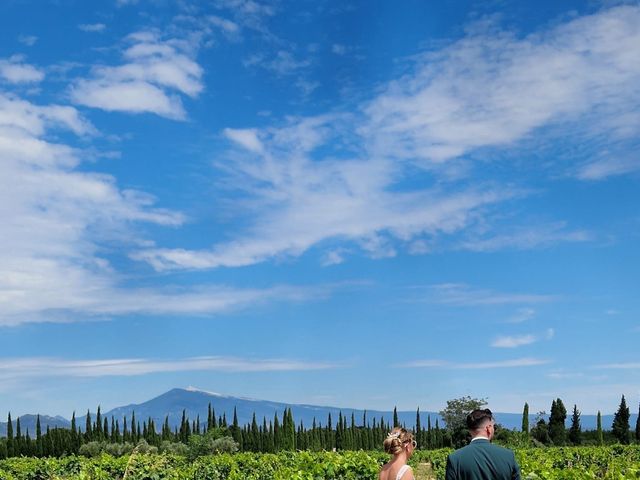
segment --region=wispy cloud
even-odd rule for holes
[[[524,358],[487,362],[470,362],[466,363],[454,362],[443,360],[418,360],[398,365],[398,367],[419,368],[461,369],[465,370],[486,369],[511,368],[527,367],[543,365],[551,362],[548,360],[524,357]]]
[[[531,308],[521,308],[505,322],[510,323],[522,323],[527,321],[535,317],[536,311]]]
[[[549,328],[544,334],[538,335],[530,334],[507,336],[500,336],[490,343],[493,348],[517,348],[523,346],[532,344],[541,340],[551,340],[555,335],[554,329]]]
[[[349,242],[373,257],[395,256],[396,242],[407,244],[421,238],[455,233],[474,221],[474,213],[515,195],[510,189],[486,191],[478,187],[469,187],[446,193],[437,188],[416,189],[411,191],[398,191],[394,189],[396,182],[403,178],[403,167],[384,159],[338,159],[329,157],[317,162],[313,157],[315,151],[330,143],[344,144],[342,133],[348,130],[353,119],[343,114],[289,120],[283,128],[224,130],[225,135],[237,146],[218,167],[226,176],[225,186],[235,187],[246,199],[246,203],[235,201],[236,205],[257,216],[250,230],[239,239],[204,251],[192,251],[180,249],[152,249],[138,252],[133,258],[147,261],[160,270],[178,268],[208,268],[249,265],[280,255],[298,256],[322,241],[333,239]]]
[[[604,10],[595,14],[577,18],[549,29],[521,38],[490,23],[470,30],[468,35],[443,49],[428,53],[416,71],[389,85],[387,91],[368,106],[371,122],[366,128],[377,134],[371,137],[371,148],[380,154],[396,157],[414,157],[425,163],[443,162],[480,148],[514,145],[542,126],[563,125],[556,135],[565,136],[579,127],[581,134],[590,136],[595,132],[609,132],[621,138],[633,133],[619,122],[619,116],[638,112],[640,97],[636,86],[640,81],[640,62],[637,46],[640,41],[640,7],[628,5]]]
[[[546,303],[557,300],[558,297],[554,295],[548,295],[524,293],[513,293],[499,292],[487,289],[476,288],[465,284],[449,283],[426,286],[426,294],[422,300],[451,305],[467,306],[490,305],[517,304]]]
[[[488,237],[480,238],[470,235],[470,238],[466,239],[460,243],[459,248],[466,250],[481,252],[496,251],[508,249],[527,250],[538,248],[548,247],[559,243],[574,242],[584,242],[593,240],[593,235],[588,232],[581,230],[569,230],[565,222],[555,222],[550,224],[540,224],[535,226],[519,227],[511,227],[509,233],[496,233],[492,232]]]
[[[196,315],[213,314],[276,301],[298,302],[327,297],[332,286],[300,287],[283,285],[257,289],[240,289],[222,285],[203,285],[188,287],[137,288],[122,286],[122,280],[109,261],[101,256],[101,244],[119,245],[124,251],[145,242],[132,228],[132,224],[147,223],[176,227],[184,221],[182,214],[154,207],[155,199],[144,192],[120,189],[112,176],[80,169],[85,152],[66,144],[51,142],[52,133],[70,132],[89,140],[97,131],[74,107],[59,105],[40,105],[0,93],[0,217],[3,225],[0,243],[0,326],[13,326],[31,322],[62,322],[122,315]]]
[[[619,363],[614,363],[594,365],[592,368],[597,369],[607,369],[620,370],[618,369],[627,370],[640,370],[640,362],[621,362]]]
[[[78,27],[81,30],[85,32],[94,32],[99,33],[103,32],[106,28],[106,25],[102,23],[95,23],[93,24],[79,24]]]
[[[553,328],[549,328],[544,334],[538,335],[531,334],[519,335],[504,335],[497,338],[491,343],[491,346],[497,348],[516,348],[521,347],[524,345],[530,345],[541,340],[551,340],[555,335],[555,331]]]
[[[13,84],[28,83],[37,83],[42,81],[45,76],[43,71],[31,65],[24,63],[24,57],[19,55],[15,55],[7,59],[0,59],[0,78]]]
[[[492,347],[499,348],[516,348],[524,345],[528,345],[533,343],[538,340],[536,336],[531,334],[525,334],[527,335],[507,336],[501,336],[495,339],[491,344]]]
[[[640,170],[640,156],[628,156],[620,157],[616,156],[612,158],[606,158],[593,161],[579,168],[577,175],[581,180],[601,180],[613,176],[626,174]],[[640,126],[640,117],[636,123]]]
[[[277,358],[247,358],[216,356],[203,356],[178,359],[116,358],[112,359],[77,360],[43,357],[17,358],[3,358],[0,362],[0,381],[18,378],[61,376],[66,377],[138,376],[154,373],[164,373],[190,371],[256,372],[285,371],[302,371],[323,370],[337,368],[339,364],[327,362],[307,362],[295,359]]]
[[[375,258],[395,256],[400,248],[416,254],[446,249],[481,251],[542,248],[564,242],[593,241],[594,234],[555,219],[531,225],[500,228],[497,211],[518,200],[530,193],[514,186],[467,181],[476,166],[471,157],[479,149],[498,148],[528,140],[544,126],[546,134],[558,125],[569,125],[563,132],[578,130],[583,137],[607,131],[623,142],[630,136],[617,122],[618,114],[633,113],[640,105],[636,86],[640,81],[640,69],[633,46],[639,38],[640,7],[621,6],[578,18],[524,38],[496,27],[470,29],[465,37],[423,57],[406,76],[389,83],[381,93],[349,114],[333,112],[306,118],[290,118],[274,126],[263,128],[225,129],[222,133],[234,143],[225,160],[217,164],[227,188],[234,189],[247,201],[238,203],[238,215],[245,214],[246,231],[236,232],[235,239],[206,250],[152,248],[138,252],[132,258],[149,262],[157,270],[250,265],[284,255],[296,257],[331,239],[352,252],[362,252]],[[308,61],[298,59],[280,47],[275,63],[262,53],[247,60],[251,64],[263,64],[284,75],[306,67]],[[549,301],[544,296],[508,296],[497,302],[518,303]],[[225,9],[232,4],[252,11],[247,2],[221,2]],[[410,182],[413,189],[399,187]]]
[[[18,37],[18,41],[23,44],[27,46],[33,46],[38,41],[38,37],[34,35],[19,35]]]
[[[191,58],[190,45],[174,40],[162,40],[158,34],[153,32],[140,32],[127,37],[131,45],[124,51],[123,55],[127,63],[116,67],[104,66],[94,67],[90,78],[77,80],[71,88],[71,97],[76,103],[109,111],[120,111],[132,113],[152,113],[169,118],[180,120],[186,117],[180,96],[169,92],[178,92],[191,97],[197,97],[203,88],[202,79],[202,68]]]

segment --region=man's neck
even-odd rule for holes
[[[471,439],[472,442],[476,440],[480,440],[481,439],[485,440],[489,440],[489,438],[481,434],[479,434]]]

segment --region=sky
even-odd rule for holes
[[[442,410],[447,400],[468,395],[485,400],[497,412],[548,411],[555,397],[585,413],[614,413],[623,393],[634,413],[640,395],[640,3],[607,1],[524,2],[459,0],[407,1],[109,0],[5,0],[0,7],[0,418],[31,413],[61,415],[146,401],[174,387],[192,387],[228,395],[287,402],[386,410]]]

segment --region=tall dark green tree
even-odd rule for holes
[[[41,415],[37,414],[36,425],[36,448],[35,448],[37,457],[41,457],[43,455],[42,440],[42,432],[41,427],[40,416]]]
[[[621,401],[618,409],[614,416],[612,427],[612,433],[617,440],[622,444],[629,444],[630,440],[630,428],[629,423],[630,415],[630,411],[626,403],[624,395],[622,395]]]
[[[529,407],[528,403],[525,402],[523,410],[522,419],[521,431],[528,434],[529,432]]]
[[[393,427],[399,427],[400,425],[397,412],[397,409],[394,405],[393,416]]]
[[[640,405],[638,415],[636,422],[635,431],[635,438],[636,442],[640,442]]]
[[[92,440],[92,425],[90,412],[88,409],[87,412],[85,423],[85,441],[88,442]]]
[[[581,431],[580,412],[577,408],[577,405],[574,404],[574,407],[572,415],[571,424],[569,431],[569,440],[573,445],[577,445],[581,444]]]
[[[416,424],[415,437],[417,444],[417,448],[423,448],[421,435],[422,431],[421,425],[420,412],[419,407],[417,408],[416,417]]]
[[[552,402],[548,426],[549,428],[549,435],[554,445],[560,446],[566,444],[566,430],[565,423],[567,415],[566,409],[561,399],[558,398]]]
[[[597,413],[597,421],[596,434],[598,445],[603,445],[604,441],[603,440],[603,433],[602,424],[601,413],[599,410]]]
[[[9,411],[7,422],[7,457],[11,457],[15,455],[13,426],[11,415]]]

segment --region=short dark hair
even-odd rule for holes
[[[493,416],[490,409],[476,409],[469,413],[466,418],[466,423],[469,430],[473,431],[477,430],[488,420],[493,420]]]

